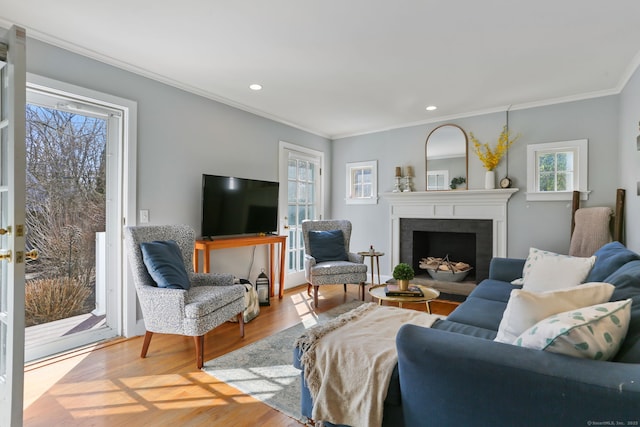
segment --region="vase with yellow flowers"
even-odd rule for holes
[[[482,163],[486,170],[485,181],[485,189],[491,189],[495,188],[495,169],[512,144],[519,138],[519,134],[512,138],[507,126],[505,125],[498,139],[497,145],[493,148],[487,143],[481,143],[470,131],[469,135],[474,147],[474,151]]]

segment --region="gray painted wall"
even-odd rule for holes
[[[132,100],[138,103],[137,175],[137,208],[150,210],[150,224],[186,223],[200,231],[201,187],[201,173],[236,176],[273,181],[278,181],[278,145],[280,140],[325,152],[328,156],[331,150],[330,140],[213,101],[29,38],[27,46],[27,66],[28,72]],[[256,258],[250,274],[251,247],[216,251],[212,255],[212,270],[219,272],[227,272],[254,280],[263,267],[267,272],[267,246],[262,246],[256,252]]]
[[[326,171],[332,179],[325,208],[326,217],[350,219],[354,223],[352,250],[363,250],[372,245],[379,250],[389,252],[389,207],[382,198],[377,205],[345,205],[345,163],[378,159],[378,186],[381,193],[393,190],[395,166],[413,166],[416,173],[415,186],[419,192],[425,189],[424,143],[429,132],[444,122],[415,126],[329,141],[324,138],[209,100],[70,52],[29,39],[27,60],[29,72],[133,100],[138,103],[138,209],[150,209],[152,224],[184,222],[199,229],[200,213],[200,177],[203,172],[271,180],[278,180],[278,141],[282,140],[325,152],[329,160]],[[589,188],[593,191],[584,206],[613,206],[616,187],[627,188],[627,219],[640,214],[640,203],[636,194],[640,154],[635,145],[640,117],[640,72],[636,72],[620,95],[520,110],[510,111],[510,129],[522,136],[509,152],[509,174],[520,191],[513,196],[509,204],[508,256],[525,257],[530,246],[567,253],[569,245],[570,208],[568,202],[529,202],[525,201],[526,177],[526,144],[588,138],[589,142]],[[450,121],[473,133],[483,142],[496,140],[505,122],[505,113],[501,112]],[[231,272],[242,277],[246,277],[251,248],[220,251],[214,257],[214,270]],[[484,184],[484,169],[475,155],[469,151],[469,188],[482,188]],[[635,250],[640,250],[640,226],[629,220],[627,227],[627,245]],[[266,262],[259,252],[251,277],[257,274]],[[505,176],[506,164],[504,160],[497,169],[497,178]],[[389,259],[382,258],[383,275],[390,272]]]
[[[509,204],[508,252],[510,256],[525,257],[530,246],[536,247],[562,253],[568,253],[570,239],[571,201],[545,202],[527,202],[525,197],[526,185],[526,145],[530,144],[568,140],[588,139],[589,160],[588,175],[589,201],[582,201],[582,206],[609,206],[613,208],[615,204],[615,194],[618,183],[616,171],[618,158],[618,107],[617,96],[608,96],[594,99],[523,110],[510,114],[510,127],[521,133],[522,137],[510,152],[509,165],[510,172],[513,170],[520,191],[514,195]]]
[[[520,190],[510,199],[508,211],[508,257],[525,257],[530,246],[565,253],[569,252],[570,202],[527,202],[525,197],[526,187],[526,145],[531,144],[580,139],[589,139],[589,188],[593,191],[583,206],[615,206],[615,190],[618,184],[618,130],[619,100],[617,95],[509,112],[510,130],[522,135],[509,152],[509,175]],[[349,162],[378,159],[378,185],[380,193],[393,190],[395,166],[413,165],[416,172],[416,191],[425,190],[424,146],[427,135],[441,122],[346,138],[335,141],[332,155],[333,175],[332,211],[333,217],[349,218],[354,224],[351,246],[355,250],[364,250],[371,245],[384,252],[389,252],[390,214],[388,205],[382,198],[377,205],[345,205],[344,200],[344,163]],[[505,112],[449,121],[472,133],[482,142],[496,141],[505,122]],[[484,188],[484,168],[469,146],[469,189]],[[382,257],[381,264],[383,274],[391,274],[390,259]],[[506,174],[506,163],[504,159],[496,170],[498,179]]]

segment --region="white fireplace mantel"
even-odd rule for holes
[[[390,204],[391,231],[390,229],[391,255],[390,259],[393,266],[399,263],[400,243],[400,218],[457,219],[485,219],[493,221],[493,257],[507,257],[507,203],[510,198],[518,189],[510,189],[479,190],[424,191],[418,192],[401,192],[383,193],[382,198]]]

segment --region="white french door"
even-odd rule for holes
[[[285,262],[285,283],[290,287],[305,283],[304,270],[304,243],[301,231],[301,222],[306,219],[322,219],[322,172],[324,157],[323,153],[313,150],[281,142],[280,147],[280,202],[279,210],[281,218],[281,234],[287,235],[287,258]]]
[[[25,53],[26,34],[24,29],[13,26],[4,38],[0,35],[0,191],[0,248],[2,252],[2,259],[0,263],[0,426],[17,426],[22,425],[24,374],[24,339],[25,253],[25,109],[26,80]]]

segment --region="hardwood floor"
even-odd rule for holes
[[[139,358],[143,337],[116,340],[85,348],[25,366],[25,393],[24,426],[30,426],[181,426],[301,426],[298,422],[197,369],[195,359],[194,341],[190,337],[154,334],[146,359]],[[313,319],[316,312],[312,308],[312,298],[308,297],[305,286],[286,291],[283,299],[271,298],[271,306],[261,308],[260,315],[245,326],[245,337],[240,339],[238,323],[225,323],[205,336],[205,361],[209,360],[287,328],[303,320]],[[359,299],[358,286],[350,285],[345,295],[341,286],[326,286],[321,289],[318,312],[322,312],[348,301]],[[456,305],[452,303],[433,301],[432,312],[447,315]],[[424,310],[424,304],[405,304],[405,308]]]

